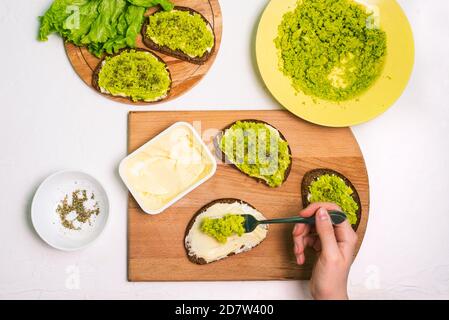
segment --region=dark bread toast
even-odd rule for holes
[[[201,17],[210,28],[213,34],[214,38],[214,42],[213,46],[210,51],[205,53],[200,57],[191,57],[179,50],[173,50],[166,46],[161,46],[157,44],[149,38],[147,36],[147,29],[149,21],[149,17],[161,11],[163,9],[159,9],[151,14],[150,16],[145,18],[145,21],[142,27],[141,34],[144,45],[151,49],[176,58],[182,60],[195,64],[202,65],[211,57],[214,52],[216,44],[216,39],[213,27],[205,17],[200,13],[191,8],[179,6],[175,6],[173,10],[183,11],[187,11],[191,13],[191,14],[195,13],[201,16]]]
[[[352,226],[354,230],[357,230],[361,219],[361,215],[362,209],[360,198],[356,189],[349,179],[348,179],[343,175],[335,170],[323,168],[318,168],[320,169],[315,169],[307,172],[304,176],[302,180],[301,187],[301,194],[303,206],[305,209],[310,203],[308,199],[309,187],[313,181],[317,179],[321,176],[327,174],[336,176],[342,179],[348,187],[349,186],[353,191],[353,194],[351,195],[354,200],[358,205],[358,209],[356,213],[357,219],[356,224]]]
[[[194,214],[186,228],[184,239],[187,237],[190,231],[193,226],[196,219],[199,215],[214,205],[218,203],[229,203],[229,204],[237,202],[241,204],[245,204],[256,210],[258,210],[250,204],[242,200],[233,198],[224,198],[222,199],[218,199],[211,202],[207,204],[201,208]],[[185,240],[184,245],[186,251],[187,257],[191,262],[197,264],[202,265],[209,264],[202,258],[198,257],[190,251],[190,247]],[[222,259],[224,259],[234,255],[236,253],[232,252]],[[208,263],[214,262],[219,260],[215,260]],[[251,250],[256,247],[255,245]],[[259,244],[264,241],[262,240]]]
[[[249,122],[260,123],[268,125],[276,130],[281,138],[288,143],[287,139],[285,137],[280,130],[268,123],[264,121],[255,119],[244,119],[242,120],[238,120],[230,124],[221,130],[214,138],[214,147],[216,156],[224,163],[228,163],[234,168],[246,175],[254,179],[259,182],[269,186],[265,180],[260,178],[250,176],[240,170],[237,166],[232,163],[221,149],[220,144],[221,139],[225,131],[233,126],[237,121],[244,122]],[[290,173],[293,161],[291,149],[289,144],[288,146],[289,154],[291,159],[290,163],[285,173],[284,179],[281,185],[286,181]]]
[[[126,49],[121,49],[118,53],[111,55],[104,56],[100,61],[97,66],[93,73],[92,80],[92,84],[93,88],[101,94],[110,96],[114,97],[118,97],[111,94],[102,92],[99,83],[99,74],[103,66],[103,63],[107,57],[112,57],[117,56],[126,51],[130,51],[131,50],[147,52],[151,54],[151,55],[155,57],[165,65],[167,70],[169,74],[170,82],[170,87],[165,97],[154,101],[141,101],[147,103],[155,103],[161,101],[165,99],[169,96],[171,90],[172,84],[172,80],[171,73],[166,63],[159,56],[148,50],[143,49],[139,48],[128,48]],[[133,100],[129,97],[122,97],[129,100],[133,102]]]

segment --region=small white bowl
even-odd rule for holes
[[[189,193],[208,180],[214,175],[217,169],[217,164],[215,158],[212,154],[207,146],[203,141],[192,125],[186,122],[177,122],[172,125],[160,133],[136,150],[130,154],[120,162],[119,169],[119,175],[134,198],[144,212],[148,214],[156,215],[161,213]],[[212,165],[210,172],[205,177],[198,181],[187,189],[179,194],[161,208],[156,210],[145,208],[144,203],[139,194],[126,179],[125,170],[124,166],[126,161],[137,154],[164,135],[179,126],[187,127],[191,130],[193,138],[201,146],[202,150]]]
[[[43,181],[37,190],[32,201],[31,212],[32,223],[36,231],[45,242],[54,248],[66,251],[72,251],[81,249],[92,243],[102,232],[108,220],[109,208],[109,203],[107,195],[104,189],[96,179],[86,173],[74,171],[61,171],[50,176]],[[70,202],[72,192],[77,190],[85,190],[89,193],[93,193],[96,201],[100,210],[99,215],[94,217],[92,224],[86,223],[81,227],[81,230],[71,230],[64,227],[61,223],[60,218],[56,210],[58,205],[64,198],[67,194]]]

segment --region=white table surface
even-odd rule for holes
[[[126,221],[127,193],[116,172],[118,162],[126,153],[127,111],[142,109],[109,101],[88,88],[73,71],[66,57],[61,39],[53,35],[46,44],[35,41],[38,25],[37,16],[44,12],[51,0],[0,1],[0,31],[2,47],[0,51],[0,218],[0,299],[94,298],[153,299],[177,298],[248,299],[309,299],[308,283],[299,281],[180,283],[128,283],[126,277]],[[371,212],[365,240],[350,273],[349,290],[351,298],[386,299],[413,298],[436,299],[449,298],[449,28],[449,0],[400,0],[412,24],[416,43],[416,64],[409,86],[399,101],[381,117],[353,129],[364,154],[369,173],[371,192]],[[210,72],[200,84],[183,97],[156,107],[148,106],[144,110],[239,109],[278,109],[278,105],[265,90],[255,68],[253,48],[257,21],[267,0],[247,0],[243,1],[221,0],[224,22],[223,42],[218,57]],[[102,236],[90,247],[79,252],[67,253],[50,248],[36,235],[30,222],[30,201],[36,188],[47,175],[62,169],[78,169],[92,174],[102,182],[108,192],[111,204],[110,221]]]

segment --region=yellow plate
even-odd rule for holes
[[[290,79],[281,72],[278,67],[278,53],[273,40],[278,36],[277,30],[284,14],[295,9],[298,0],[272,0],[266,8],[261,18],[258,28],[256,42],[256,51],[257,63],[265,84],[273,95],[283,106],[296,115],[310,122],[326,126],[337,127],[344,127],[359,124],[371,120],[385,111],[398,99],[406,87],[412,71],[414,62],[414,43],[412,31],[407,18],[398,3],[394,0],[364,0],[372,6],[377,6],[376,11],[380,13],[380,21],[381,29],[387,33],[387,57],[383,71],[379,78],[368,91],[354,99],[342,102],[332,102],[308,96],[300,92],[296,92],[292,86]]]

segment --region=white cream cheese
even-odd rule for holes
[[[159,210],[176,197],[190,188],[196,183],[211,173],[213,169],[213,164],[203,149],[203,146],[194,138],[192,129],[185,125],[175,127],[145,146],[136,153],[125,159],[122,165],[122,172],[127,184],[132,192],[138,199],[139,204],[146,210]]]
[[[205,234],[200,230],[203,218],[220,218],[227,214],[247,214],[252,215],[259,220],[264,220],[265,218],[261,213],[247,204],[235,201],[234,203],[218,203],[214,204],[196,217],[194,222],[185,239],[185,244],[188,249],[189,255],[204,259],[208,263],[225,258],[231,253],[238,254],[249,250],[261,243],[267,237],[268,227],[265,225],[259,225],[252,233],[246,233],[241,236],[235,235],[229,237],[226,243],[219,243],[216,239]]]

